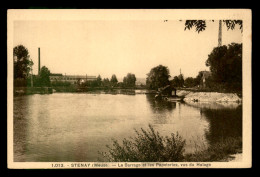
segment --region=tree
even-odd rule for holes
[[[26,79],[29,75],[29,73],[32,69],[33,63],[31,59],[27,48],[22,45],[17,45],[19,46],[14,47],[13,51],[14,67],[14,79],[21,78]]]
[[[153,68],[152,68],[148,74],[147,73],[146,83],[148,87],[148,88],[153,89],[157,89],[161,87],[163,87],[169,84],[170,83],[169,80],[170,74],[169,76],[169,71],[168,67],[161,65],[158,66]]]
[[[179,78],[177,76],[173,76],[175,77],[171,80],[172,85],[175,87],[179,87],[180,83]]]
[[[117,75],[113,74],[110,81],[113,87],[114,86],[116,85],[118,81],[116,76]]]
[[[104,78],[102,84],[103,86],[108,87],[110,86],[110,82],[108,78]]]
[[[208,55],[208,58],[206,62],[206,66],[209,66],[212,74],[212,79],[216,82],[220,84],[225,84],[228,88],[242,89],[242,44],[239,44],[233,43],[226,46],[226,45],[214,48],[210,55]]]
[[[195,85],[200,85],[201,80],[203,76],[203,71],[200,71],[196,77],[195,80]]]
[[[182,74],[178,75],[180,76],[175,76],[171,82],[173,86],[178,87],[183,87],[184,83],[184,79]]]
[[[180,85],[178,86],[183,87],[184,83],[184,79],[183,74],[181,74],[178,76]]]
[[[205,30],[206,28],[206,21],[204,20],[186,20],[185,22],[185,26],[184,30],[188,29],[189,31],[193,26],[197,29],[196,30],[198,33]],[[237,24],[238,25],[239,25],[241,32],[243,31],[243,21],[241,20],[222,20],[223,22],[226,26],[229,31],[229,29],[233,30]],[[213,21],[214,23],[214,20],[210,20]]]
[[[184,85],[187,87],[192,87],[196,86],[196,79],[195,79],[191,77],[187,77],[184,82]]]
[[[100,75],[99,74],[96,81],[98,86],[101,86],[102,82],[102,79]]]
[[[123,82],[124,86],[130,87],[134,87],[135,85],[136,79],[135,74],[128,73],[126,77],[123,78]]]
[[[40,86],[50,86],[50,76],[49,78],[50,74],[50,70],[45,66],[44,66],[40,69],[39,82],[40,82]]]

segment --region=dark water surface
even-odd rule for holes
[[[193,152],[199,147],[205,147],[226,137],[242,137],[242,106],[235,103],[230,104],[208,103],[161,102],[156,102],[153,95],[138,94],[134,95],[127,95],[119,94],[115,95],[109,94],[63,93],[56,93],[48,95],[38,95],[20,96],[14,98],[14,161],[19,162],[56,162],[60,161],[69,162],[93,161],[103,160],[98,151],[107,151],[106,145],[111,145],[113,138],[121,141],[122,139],[135,136],[134,129],[147,128],[150,123],[155,130],[160,132],[161,135],[167,135],[178,132],[186,141],[186,153]]]

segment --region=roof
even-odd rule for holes
[[[50,76],[62,76],[62,74],[60,73],[51,73]]]

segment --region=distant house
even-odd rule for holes
[[[211,72],[209,71],[201,71],[202,75],[200,83],[200,87],[201,87],[205,88],[206,86],[206,80],[211,76]]]

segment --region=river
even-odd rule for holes
[[[242,137],[242,105],[235,103],[230,104],[204,103],[166,102],[167,101],[155,102],[154,95],[148,94],[134,94],[130,95],[120,94],[114,94],[58,93],[42,95],[38,94],[14,97],[14,158],[14,162],[88,162],[103,161],[102,157],[97,151],[103,152],[107,150],[106,145],[112,145],[112,138],[120,141],[125,138],[134,137],[135,133],[134,129],[139,130],[142,128],[147,129],[150,123],[156,131],[165,136],[177,132],[186,140],[185,153],[190,153],[201,147],[205,147],[226,137]]]

